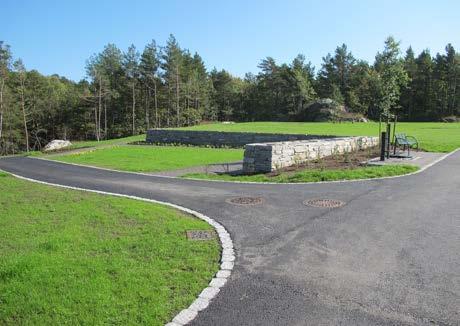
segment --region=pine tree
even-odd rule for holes
[[[123,92],[123,79],[124,75],[123,68],[123,52],[113,44],[107,44],[102,52],[98,56],[98,60],[101,71],[106,80],[106,84],[105,95],[103,99],[104,123],[104,138],[109,137],[109,116],[112,117],[112,123],[110,127],[111,129],[114,123],[114,119],[117,114],[117,110],[124,104],[118,102]]]
[[[409,80],[406,86],[402,89],[401,94],[401,103],[403,114],[406,119],[411,120],[415,110],[414,105],[415,90],[416,90],[414,81],[416,77],[417,73],[417,65],[415,59],[415,55],[412,47],[409,47],[406,52],[404,59],[404,68],[407,73]]]
[[[160,65],[158,49],[154,40],[153,39],[151,43],[147,44],[141,56],[140,65],[140,76],[142,81],[145,88],[146,97],[145,110],[145,114],[146,128],[149,129],[150,127],[150,101],[152,92],[153,92],[154,100],[155,123],[154,124],[155,128],[160,127],[160,122],[158,108],[158,71]]]
[[[433,78],[434,65],[429,50],[423,50],[415,61],[417,67],[417,71],[413,81],[413,85],[415,89],[415,93],[413,94],[413,98],[415,105],[415,114],[418,119],[428,121],[426,120],[436,119],[438,115],[435,100],[434,102],[435,96]]]
[[[131,45],[128,49],[124,56],[123,65],[126,77],[130,86],[132,98],[131,104],[132,106],[132,135],[135,135],[137,133],[136,128],[136,87],[139,75],[139,54],[136,50],[135,46]]]
[[[11,54],[9,45],[4,45],[4,41],[0,41],[0,147],[2,142],[3,130],[4,117],[5,103],[5,97],[6,81],[9,75],[11,67]]]
[[[30,148],[29,143],[29,134],[27,122],[26,104],[26,100],[25,96],[26,88],[27,72],[25,67],[21,59],[17,59],[13,65],[18,77],[19,82],[18,89],[20,97],[20,102],[23,120],[24,136],[26,146],[26,150],[28,153]]]
[[[342,43],[342,46],[336,48],[334,56],[328,55],[324,57],[322,67],[318,75],[318,92],[321,97],[330,98],[349,107],[351,106],[349,95],[351,90],[352,84],[351,86],[353,70],[356,60],[350,51],[349,53],[346,45]]]
[[[91,102],[94,106],[94,130],[95,136],[97,141],[100,141],[102,137],[102,128],[101,123],[102,113],[106,96],[109,94],[109,81],[102,64],[101,63],[101,56],[92,56],[87,62],[86,68],[88,77],[92,80],[93,95],[88,96],[84,97],[84,99]]]
[[[183,63],[183,52],[173,35],[170,36],[164,49],[162,59],[163,59],[163,63],[162,67],[164,72],[163,76],[168,90],[167,96],[168,100],[167,125],[170,126],[170,111],[176,111],[175,125],[179,127],[182,123],[181,114],[181,71]]]

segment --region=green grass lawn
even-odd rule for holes
[[[378,135],[378,123],[371,122],[367,123],[324,123],[302,122],[254,122],[250,123],[246,123],[224,124],[220,123],[212,124],[205,124],[182,129],[199,130],[230,131],[255,132],[280,133],[292,133],[345,136],[351,136]],[[460,147],[460,123],[424,123],[405,122],[397,124],[397,132],[402,132],[417,137],[423,150],[435,152],[449,152]]]
[[[97,141],[93,140],[87,141],[76,141],[72,142],[72,146],[68,149],[73,149],[89,147],[98,147],[114,145],[120,145],[130,143],[130,142],[145,141],[145,134],[140,134],[142,135],[138,135],[121,138]]]
[[[122,198],[61,189],[20,180],[0,172],[0,325],[68,325],[136,324],[163,325],[182,309],[188,306],[208,283],[218,268],[220,248],[217,240],[207,241],[190,241],[185,238],[185,230],[212,229],[207,223],[165,206]]]
[[[274,176],[270,176],[266,174],[244,175],[234,176],[227,174],[215,174],[193,173],[184,175],[183,178],[194,178],[210,180],[236,181],[259,182],[287,183],[306,182],[332,181],[362,179],[401,175],[417,171],[418,167],[410,165],[389,165],[385,166],[372,166],[349,169],[307,169],[293,173],[288,173],[282,172],[278,175]]]
[[[154,172],[166,170],[172,170],[195,166],[217,163],[229,162],[242,160],[243,156],[243,149],[228,149],[196,147],[164,146],[142,145],[124,145],[105,148],[78,153],[71,153],[54,156],[50,156],[52,159],[64,162],[95,166],[126,171],[149,172]]]

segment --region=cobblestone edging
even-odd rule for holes
[[[167,144],[182,144],[204,146],[211,146],[220,147],[224,146],[233,147],[242,147],[247,144],[252,143],[260,143],[318,139],[330,138],[335,136],[296,134],[259,133],[237,132],[200,131],[186,130],[157,129],[147,130],[146,141],[148,143]]]
[[[219,270],[207,286],[189,307],[179,312],[166,326],[180,326],[185,325],[193,320],[197,316],[198,312],[207,308],[211,300],[220,292],[220,288],[224,286],[230,276],[234,266],[235,257],[235,253],[232,240],[227,230],[219,223],[207,216],[193,210],[174,204],[166,202],[134,196],[95,190],[57,184],[46,182],[21,176],[7,172],[17,178],[41,184],[60,187],[68,189],[91,192],[105,195],[109,195],[128,198],[138,200],[160,204],[171,207],[192,215],[210,224],[217,232],[221,245],[222,251]]]
[[[243,164],[243,172],[247,173],[270,172],[282,168],[298,164],[336,154],[343,154],[343,153],[375,146],[379,145],[379,137],[348,137],[336,138],[318,139],[294,141],[265,143],[246,144],[245,148]]]

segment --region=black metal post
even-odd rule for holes
[[[396,140],[395,136],[396,128],[397,119],[397,115],[395,115],[393,127],[393,136],[392,140],[394,148],[393,154],[396,155]]]
[[[385,159],[386,142],[387,138],[386,132],[384,131],[385,132],[381,132],[381,148],[380,157],[380,161],[384,161]]]
[[[390,158],[390,154],[391,136],[391,127],[390,123],[387,123],[386,138],[387,136],[386,145],[386,158],[388,159]]]

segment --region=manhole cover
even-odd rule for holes
[[[187,230],[186,233],[187,238],[190,240],[211,240],[215,238],[216,236],[215,232],[210,230]]]
[[[263,198],[259,197],[236,197],[234,198],[230,198],[225,201],[228,203],[238,205],[258,205],[263,203]]]
[[[339,200],[329,199],[309,199],[311,200],[306,200],[302,203],[307,206],[325,208],[333,208],[340,207],[346,204],[345,203],[345,202]]]

